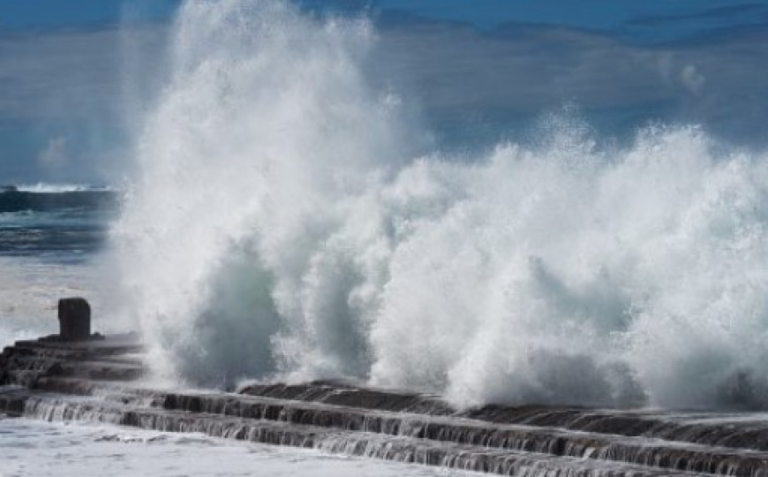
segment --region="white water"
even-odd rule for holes
[[[53,194],[58,193],[74,192],[97,191],[107,191],[111,190],[109,187],[78,184],[61,184],[43,183],[38,183],[24,184],[16,186],[16,189],[20,192],[43,193]]]
[[[422,134],[396,95],[370,87],[363,67],[375,36],[366,21],[316,21],[280,1],[227,0],[219,2],[187,1],[175,24],[171,78],[137,135],[136,170],[122,216],[112,232],[128,312],[140,325],[153,349],[153,361],[161,377],[218,385],[241,378],[353,378],[379,385],[437,390],[462,406],[498,401],[614,405],[646,404],[670,407],[756,405],[767,397],[768,272],[768,168],[765,155],[724,151],[695,127],[660,127],[641,132],[632,146],[617,149],[591,137],[576,119],[552,118],[533,145],[500,144],[490,152],[447,158],[438,153],[419,157]]]
[[[0,418],[0,477],[60,475],[67,476],[125,476],[148,475],[159,477],[184,475],[207,476],[292,476],[306,474],[318,477],[325,476],[468,476],[472,473],[355,458],[328,456],[315,451],[226,441],[197,434],[175,434],[125,429],[107,425],[85,425],[41,422],[22,419],[4,419]]]
[[[125,332],[126,327],[125,323],[120,323],[111,311],[115,307],[111,306],[109,282],[104,278],[112,276],[107,265],[97,260],[91,260],[82,264],[63,263],[39,257],[11,257],[5,256],[0,259],[0,346],[7,346],[20,339],[35,339],[45,335],[58,333],[57,305],[59,298],[71,296],[87,296],[93,311],[93,329],[102,333]]]

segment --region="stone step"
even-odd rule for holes
[[[307,425],[297,425],[290,422],[239,418],[201,412],[197,413],[147,408],[138,408],[95,399],[44,393],[28,393],[18,392],[0,393],[0,407],[4,406],[8,398],[15,394],[15,399],[25,399],[23,415],[51,421],[65,421],[74,420],[109,423],[168,432],[200,432],[211,436],[271,444],[319,449],[324,452],[373,458],[514,476],[534,475],[583,477],[689,475],[694,473],[617,462],[559,456],[543,453],[499,449],[456,443],[434,441],[424,438],[388,435]]]
[[[515,406],[488,406],[460,411],[437,396],[404,391],[363,388],[338,382],[317,382],[297,385],[277,384],[253,384],[236,393],[165,390],[151,389],[139,379],[145,370],[135,334],[68,343],[52,340],[20,342],[0,354],[0,384],[23,384],[0,388],[0,413],[51,420],[84,420],[179,432],[203,432],[215,436],[285,445],[306,446],[327,451],[515,475],[670,475],[713,474],[745,477],[768,476],[768,416],[761,414],[675,413],[647,410],[604,410],[573,407]]]
[[[568,430],[554,427],[500,424],[459,417],[373,410],[320,403],[233,394],[187,393],[139,390],[118,385],[70,380],[50,379],[40,384],[50,391],[76,391],[76,394],[98,394],[104,399],[125,403],[140,402],[169,410],[239,418],[283,422],[299,425],[424,439],[448,443],[506,450],[523,451],[597,460],[623,462],[669,469],[739,476],[768,475],[768,453],[647,438]],[[126,400],[134,392],[136,401]]]
[[[697,412],[673,413],[654,410],[604,410],[573,407],[533,406],[510,406],[492,405],[466,410],[455,410],[435,396],[421,396],[417,394],[357,387],[338,383],[318,382],[298,385],[276,384],[259,384],[245,387],[241,392],[247,395],[332,404],[365,409],[378,409],[385,408],[398,411],[423,413],[433,415],[447,415],[500,424],[512,424],[542,427],[554,427],[575,431],[635,437],[651,438],[705,445],[764,451],[768,451],[768,413],[727,413]]]

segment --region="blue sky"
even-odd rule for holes
[[[747,144],[768,143],[762,132],[768,130],[768,1],[702,0],[300,0],[301,6],[312,13],[369,14],[381,37],[374,53],[375,75],[395,84],[405,97],[418,102],[436,135],[465,143],[492,142],[521,130],[543,112],[575,102],[597,128],[607,127],[606,134],[622,134],[648,121],[699,122],[727,140]],[[121,100],[127,90],[145,92],[159,86],[163,44],[179,0],[0,0],[0,183],[42,180],[111,181],[125,160],[125,122],[130,120],[130,107]]]
[[[171,18],[179,3],[179,0],[136,0],[123,2],[115,0],[68,0],[64,2],[55,0],[0,0],[0,28],[4,31],[21,31],[66,28],[70,29],[92,27],[98,28],[110,25],[119,25],[126,21],[166,21]]]
[[[366,10],[376,12],[403,12],[422,18],[471,24],[482,29],[491,30],[506,23],[548,24],[615,33],[629,41],[654,42],[678,39],[721,28],[749,25],[764,25],[766,21],[766,1],[704,0],[445,0],[301,0],[297,2],[310,9],[355,12]],[[0,0],[0,30],[5,32],[69,28],[101,27],[135,22],[168,21],[182,0],[66,0]]]

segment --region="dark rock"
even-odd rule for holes
[[[82,332],[83,340],[47,339],[19,341],[0,352],[0,414],[50,420],[103,422],[168,432],[198,432],[218,437],[289,446],[313,447],[323,452],[363,456],[508,475],[588,477],[653,477],[709,474],[742,477],[768,477],[768,421],[763,413],[668,413],[657,410],[615,410],[568,407],[490,405],[472,409],[459,409],[437,396],[403,390],[375,389],[337,381],[319,381],[301,384],[267,383],[253,384],[236,393],[145,388],[139,380],[146,372],[140,337],[134,334],[104,336]],[[734,388],[741,392],[745,385],[740,380]]]
[[[78,297],[72,298],[59,299],[58,310],[58,316],[60,324],[60,336],[62,341],[81,341],[90,339],[91,319],[91,310],[90,306],[86,300]]]
[[[139,378],[145,374],[145,368],[142,360],[128,355],[140,353],[144,350],[135,334],[105,336],[96,333],[86,340],[78,341],[65,341],[61,339],[52,340],[49,336],[45,339],[17,341],[13,346],[6,347],[0,355],[0,387],[7,385],[19,385],[35,389],[40,378],[53,377],[68,378],[72,377],[99,380],[131,381]]]

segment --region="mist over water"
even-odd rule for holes
[[[525,144],[506,143],[459,157],[423,152],[429,136],[408,111],[410,99],[373,88],[363,68],[376,35],[366,20],[311,19],[283,1],[186,2],[175,20],[170,80],[147,116],[137,137],[136,172],[111,237],[125,293],[125,312],[136,320],[148,340],[159,377],[201,385],[227,385],[242,378],[303,380],[333,377],[440,392],[460,406],[493,402],[682,407],[760,407],[768,395],[768,347],[768,167],[765,155],[722,149],[696,127],[655,127],[640,131],[631,146],[613,146],[568,113],[548,118],[535,141]]]

